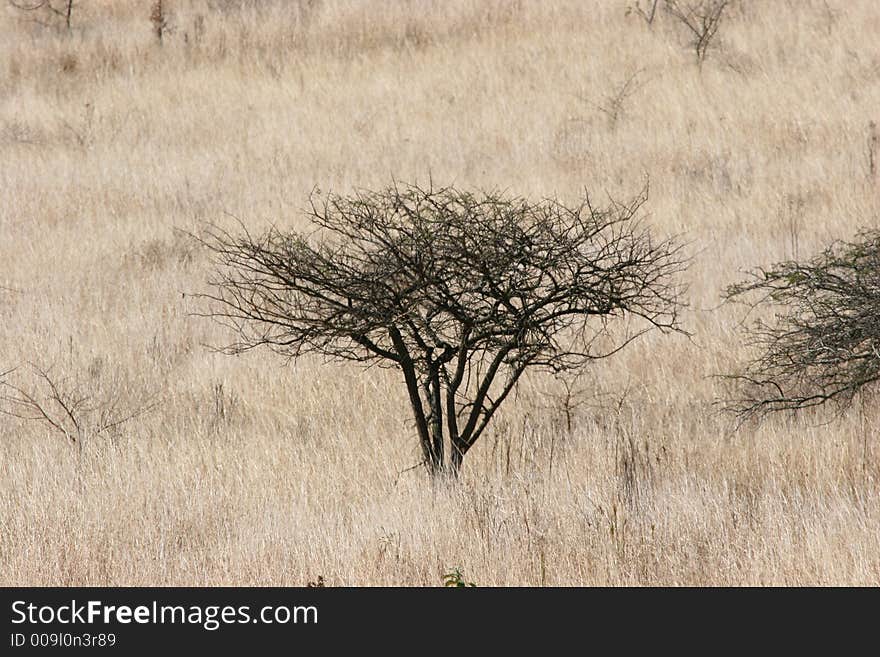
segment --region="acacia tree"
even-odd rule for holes
[[[612,355],[649,328],[680,331],[678,320],[680,285],[673,279],[687,264],[674,240],[655,241],[637,217],[648,188],[631,201],[597,209],[587,199],[570,207],[554,199],[534,202],[493,193],[476,194],[451,188],[391,187],[380,192],[363,191],[348,197],[312,194],[307,215],[317,229],[310,234],[272,229],[257,237],[243,228],[238,236],[212,225],[201,239],[215,258],[216,271],[203,313],[231,326],[240,338],[226,349],[233,354],[265,345],[292,359],[310,351],[343,360],[394,367],[402,372],[425,464],[432,475],[447,471],[457,475],[465,455],[484,433],[491,420],[528,368],[545,368],[559,373],[574,370],[594,359]],[[621,314],[640,319],[641,325],[612,339],[608,320]]]
[[[726,403],[729,408],[743,419],[775,411],[798,410],[832,402],[845,409],[860,392],[880,381],[880,231],[861,232],[855,242],[838,241],[807,262],[788,261],[753,271],[749,279],[726,288],[726,300],[744,301],[753,306],[773,306],[781,309],[771,322],[759,319],[746,328],[748,341],[758,348],[758,355],[746,364],[742,372],[726,376],[737,384],[737,395]]]

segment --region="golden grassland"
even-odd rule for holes
[[[808,255],[879,221],[880,183],[868,171],[869,121],[880,121],[880,5],[872,0],[741,0],[732,7],[702,68],[697,66],[683,32],[665,15],[649,28],[620,1],[225,2],[167,2],[171,29],[159,44],[145,2],[81,2],[69,34],[54,18],[0,7],[0,371],[8,382],[44,401],[50,392],[33,367],[41,367],[78,408],[77,446],[49,423],[0,415],[0,583],[7,585],[302,585],[322,574],[329,585],[435,585],[456,566],[477,585],[577,585],[880,584],[880,413],[868,400],[835,419],[826,414],[778,417],[736,430],[714,403],[725,391],[713,374],[732,370],[751,353],[738,328],[743,309],[719,305],[721,290],[752,266]],[[640,189],[650,177],[647,223],[659,234],[681,234],[693,256],[684,324],[694,338],[650,334],[612,359],[598,362],[576,382],[570,404],[560,383],[539,374],[528,379],[467,459],[460,484],[431,486],[422,471],[405,393],[397,372],[305,359],[287,365],[268,352],[227,357],[209,349],[231,339],[221,326],[195,316],[191,294],[205,290],[210,261],[185,233],[234,214],[256,232],[272,223],[303,228],[301,209],[313,187],[342,193],[404,181],[432,181],[534,196],[629,198]],[[634,80],[615,117],[610,102],[628,79]],[[64,410],[44,402],[56,419]]]

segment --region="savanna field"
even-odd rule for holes
[[[722,290],[756,266],[815,254],[831,242],[880,225],[880,175],[872,161],[872,123],[880,120],[880,5],[872,0],[738,0],[731,4],[701,65],[682,26],[662,11],[649,26],[628,1],[181,1],[163,2],[160,40],[149,2],[83,1],[74,6],[70,29],[52,12],[0,7],[0,373],[0,582],[4,585],[304,585],[322,576],[327,585],[439,585],[455,569],[477,585],[880,585],[880,412],[869,395],[838,416],[822,409],[737,425],[716,403],[729,393],[719,374],[733,371],[753,353],[742,329],[746,309],[722,302]],[[658,236],[681,236],[691,258],[682,324],[690,336],[653,331],[567,384],[543,373],[527,375],[465,461],[460,481],[431,483],[425,475],[400,372],[308,357],[288,363],[266,349],[230,356],[215,350],[235,339],[223,325],[197,315],[212,272],[209,255],[194,237],[208,224],[305,229],[309,192],[384,188],[394,180],[493,190],[536,199],[628,199],[650,185],[643,221]]]

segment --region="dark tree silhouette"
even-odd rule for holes
[[[311,351],[338,359],[396,367],[403,375],[425,463],[432,474],[458,473],[464,458],[528,368],[544,368],[558,372],[575,370],[592,360],[609,356],[650,328],[680,331],[678,315],[681,286],[673,279],[687,265],[680,246],[672,240],[655,241],[637,218],[648,189],[631,201],[597,209],[587,200],[570,207],[554,199],[534,202],[493,193],[474,194],[451,188],[423,189],[416,186],[394,186],[379,192],[361,192],[349,197],[313,194],[307,214],[317,230],[309,234],[272,229],[262,235],[232,234],[213,225],[201,239],[215,258],[216,272],[204,313],[231,326],[240,338],[226,350],[235,353],[265,345],[292,359]],[[612,337],[608,320],[626,314],[642,321],[638,328]]]
[[[880,231],[862,232],[855,242],[838,241],[807,262],[790,261],[752,272],[750,279],[728,287],[725,299],[747,301],[752,306],[774,306],[780,309],[771,322],[759,319],[747,327],[747,340],[759,349],[758,355],[744,367],[744,371],[726,377],[737,383],[737,396],[727,402],[728,408],[744,418],[774,411],[797,410],[833,402],[845,407],[867,386],[880,381]]]

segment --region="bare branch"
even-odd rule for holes
[[[664,10],[679,22],[691,34],[691,46],[694,50],[698,64],[701,65],[705,59],[720,26],[725,9],[730,5],[730,0],[665,0]]]
[[[25,420],[41,422],[63,435],[69,443],[80,445],[85,438],[101,435],[147,413],[157,406],[156,402],[147,403],[132,410],[120,410],[117,400],[105,398],[94,399],[92,395],[83,393],[84,384],[54,375],[51,368],[44,368],[29,362],[35,381],[34,385],[15,384],[2,379],[7,372],[0,376],[0,413]]]
[[[634,12],[642,18],[648,26],[652,26],[654,21],[660,0],[646,0],[646,6],[643,8],[640,0],[637,0],[635,5],[627,8],[627,14]]]
[[[44,9],[51,14],[63,19],[67,30],[70,32],[74,5],[74,0],[62,0],[58,1],[48,0],[36,0],[33,2],[18,2],[15,0],[7,0],[9,5],[17,10],[29,12],[35,12]]]

